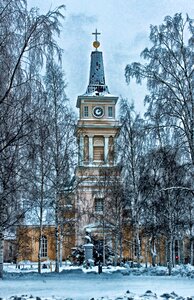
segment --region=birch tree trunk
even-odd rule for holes
[[[139,225],[137,225],[136,232],[136,243],[137,249],[136,247],[137,251],[137,262],[139,268],[140,266],[140,262],[141,248],[140,242],[139,231]]]
[[[115,253],[114,262],[114,266],[117,266],[118,260],[118,246],[119,244],[118,233],[116,233],[115,240],[115,248],[114,255]]]
[[[104,216],[103,218],[103,266],[107,265],[106,264],[106,243],[105,230],[104,225],[105,227],[104,222]]]
[[[0,228],[0,279],[4,278],[3,277],[3,260],[5,259],[3,259],[4,243],[4,236],[2,230],[2,228]]]
[[[169,241],[165,240],[165,266],[169,267],[168,266],[168,254],[169,256],[168,252],[169,252],[168,246],[168,242]]]
[[[58,218],[59,208],[58,198],[59,198],[58,192],[57,194],[55,206],[55,272],[59,273],[59,222]]]
[[[145,251],[145,259],[146,269],[148,265],[148,242],[146,238]]]
[[[39,242],[38,257],[38,273],[41,273],[41,260],[42,246],[42,226],[40,227]]]
[[[42,243],[43,227],[43,209],[44,193],[44,185],[43,168],[43,164],[41,167],[41,174],[42,172],[41,181],[41,191],[40,208],[40,222],[39,226],[40,224],[39,231],[39,242],[38,259],[38,273],[41,273],[41,261],[42,247]]]
[[[168,267],[169,277],[172,273],[172,258],[173,250],[172,252],[173,245],[173,241],[172,237],[170,237],[169,244],[169,256]]]
[[[119,253],[120,263],[121,263],[123,256],[123,250],[122,235],[122,230],[120,227],[119,231],[120,235],[119,240],[119,245],[120,243],[119,247],[120,249],[119,248]]]
[[[61,224],[60,229],[60,254],[59,261],[60,267],[62,267],[63,253],[63,227]]]
[[[182,238],[180,241],[180,257],[179,255],[180,259],[181,260],[179,260],[181,265],[182,264],[184,263],[184,241]]]
[[[38,257],[38,273],[41,273],[41,262],[42,246],[42,229],[43,231],[42,224],[42,208],[40,208],[40,220],[39,235],[39,242]]]
[[[194,265],[194,241],[192,240],[190,240],[190,264],[193,265]]]
[[[173,240],[172,245],[172,265],[174,268],[175,264],[175,240]]]
[[[157,257],[156,249],[155,238],[153,238],[152,240],[151,238],[150,245],[150,249],[152,260],[152,266],[154,266],[155,268],[156,262],[156,255]]]

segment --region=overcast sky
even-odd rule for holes
[[[137,111],[143,112],[143,101],[146,91],[145,86],[139,86],[134,83],[127,85],[125,81],[124,72],[125,66],[129,63],[140,60],[139,56],[142,50],[149,45],[149,31],[150,24],[154,25],[161,24],[166,15],[172,16],[179,11],[185,16],[187,12],[191,18],[194,18],[194,0],[28,0],[29,8],[35,6],[40,8],[40,13],[46,13],[49,9],[53,9],[62,4],[66,5],[65,18],[61,34],[60,45],[64,50],[63,59],[63,65],[68,85],[67,90],[67,95],[70,99],[73,107],[75,105],[77,96],[85,93],[88,84],[90,61],[90,54],[93,49],[92,44],[94,37],[91,33],[97,28],[101,34],[99,38],[101,45],[99,50],[103,51],[106,83],[111,94],[128,98],[129,100],[133,100]]]

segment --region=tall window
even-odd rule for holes
[[[103,212],[104,208],[104,199],[102,198],[96,198],[95,201],[95,212]]]
[[[46,236],[42,236],[42,246],[41,253],[41,257],[47,257],[48,255],[48,244]]]
[[[9,257],[12,257],[13,255],[13,250],[12,245],[9,245]]]
[[[93,155],[94,161],[99,162],[104,162],[104,137],[102,136],[94,136],[93,141]]]
[[[108,108],[108,117],[113,117],[113,107],[111,106],[109,107]]]
[[[84,117],[88,117],[89,113],[88,110],[88,106],[84,106],[84,112],[83,110]]]

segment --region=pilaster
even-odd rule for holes
[[[92,165],[93,163],[93,135],[89,135],[89,164]]]
[[[83,165],[84,153],[84,139],[83,135],[80,135],[79,140],[79,165],[82,166]]]
[[[105,164],[108,164],[109,163],[108,158],[109,144],[109,136],[104,136],[104,158]]]

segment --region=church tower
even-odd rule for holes
[[[101,189],[102,178],[101,174],[106,170],[110,171],[116,168],[116,161],[115,144],[119,129],[119,124],[116,118],[116,105],[118,97],[111,94],[105,82],[105,77],[102,52],[98,50],[100,45],[98,38],[99,33],[95,30],[95,40],[93,43],[95,50],[91,52],[90,72],[89,77],[89,83],[85,94],[78,96],[77,101],[77,107],[79,110],[79,116],[76,133],[79,150],[78,165],[76,175],[79,185],[77,195],[76,207],[77,211],[77,225],[76,235],[77,245],[82,244],[85,233],[90,231],[96,234],[100,234],[101,226],[97,217],[103,213],[104,199],[102,188]]]

